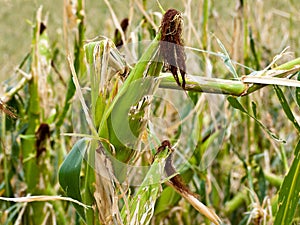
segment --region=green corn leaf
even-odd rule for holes
[[[162,68],[162,63],[159,61],[157,53],[158,53],[160,34],[158,34],[154,40],[150,44],[128,76],[121,88],[113,100],[112,103],[107,106],[102,117],[99,128],[99,134],[104,138],[109,138],[110,142],[115,148],[117,152],[116,157],[120,160],[125,162],[132,158],[132,153],[131,149],[134,147],[135,141],[142,130],[144,124],[140,123],[140,118],[136,118],[133,120],[128,116],[130,113],[130,109],[135,108],[135,113],[143,114],[142,113],[144,106],[138,107],[139,103],[144,101],[143,97],[147,95],[152,95],[158,87],[159,82],[154,77],[158,76]],[[102,136],[105,132],[107,136]]]
[[[239,110],[243,112],[243,113],[247,113],[247,112],[241,104],[237,99],[238,98],[235,98],[231,96],[230,95],[227,99],[232,107],[234,107],[234,108]]]
[[[298,87],[296,87],[296,92],[295,90],[296,97],[296,101],[298,105],[299,108],[300,106],[300,88]],[[300,81],[300,72],[298,72],[297,80]]]
[[[77,141],[65,159],[59,170],[59,182],[61,186],[65,192],[67,196],[82,202],[82,200],[80,190],[80,174],[82,162],[83,157],[87,148],[88,143],[87,139],[79,139],[81,140]],[[85,216],[83,207],[76,204],[74,204],[74,206],[79,214],[84,220]]]
[[[162,67],[161,63],[157,62],[151,62],[156,55],[157,54],[157,50],[159,46],[160,34],[158,34],[155,39],[154,39],[133,69],[130,73],[128,77],[112,103],[108,109],[106,110],[100,126],[100,131],[103,124],[104,125],[105,124],[115,105],[123,95],[127,92],[130,87],[131,83],[135,80],[140,79],[149,74],[147,72],[154,66],[158,63],[160,64],[160,69],[161,71]],[[150,74],[153,76],[157,76],[160,74]],[[155,69],[156,73],[159,69]]]
[[[275,85],[273,86],[276,92],[278,98],[286,115],[290,121],[294,124],[295,128],[300,132],[300,127],[291,110],[289,106],[289,104],[286,99],[282,91],[279,87],[280,86]]]
[[[223,52],[222,58],[224,61],[224,63],[231,73],[233,74],[234,78],[239,79],[239,77],[233,64],[227,51],[225,47],[222,43],[217,37],[216,39],[218,44],[222,50]]]
[[[239,110],[247,115],[256,121],[257,124],[266,132],[275,140],[279,142],[281,142],[285,143],[286,142],[278,137],[265,126],[256,118],[248,113],[247,111],[235,97],[229,96],[227,99],[231,106]]]
[[[282,185],[279,191],[279,197],[278,204],[279,208],[277,213],[275,219],[274,225],[291,224],[298,204],[299,203],[300,185],[300,141],[299,141],[295,149],[295,157],[288,173],[285,177]]]
[[[122,161],[128,161],[128,153],[122,151],[122,147],[126,142],[126,147],[133,148],[136,142],[140,132],[143,127],[141,121],[143,108],[138,107],[137,105],[144,95],[152,95],[154,90],[157,83],[154,79],[149,78],[145,78],[145,79],[132,82],[126,93],[123,94],[119,100],[115,105],[108,119],[109,123],[109,130],[114,132],[110,132],[110,140],[114,145],[116,149],[117,153],[117,157]],[[124,157],[118,157],[123,155],[125,153]],[[132,106],[133,106],[137,106],[133,109]],[[140,106],[143,107],[143,104]],[[129,115],[132,114],[132,116]]]
[[[100,82],[100,77],[95,81],[91,81],[92,104],[93,111],[96,124],[99,136],[108,139],[114,147],[116,151],[116,158],[122,162],[126,162],[131,159],[135,151],[133,150],[140,134],[144,127],[145,123],[141,123],[141,118],[143,118],[145,108],[149,101],[144,102],[144,96],[148,95],[152,95],[158,86],[158,81],[152,77],[158,76],[162,68],[162,63],[158,58],[158,51],[160,34],[158,34],[156,38],[152,41],[138,62],[132,70],[118,92],[105,104],[105,99],[100,96],[95,97],[95,93],[98,95],[99,91],[96,84]],[[99,57],[106,57],[102,55],[105,40],[85,44],[86,57],[90,65],[90,70],[95,78],[99,76],[96,70],[100,62]],[[113,52],[114,57],[109,57],[108,64],[117,65],[117,61],[121,63],[117,66],[116,71],[122,70],[121,67],[126,67],[126,63],[121,60],[112,61],[112,58],[117,59],[121,58],[121,56],[117,49],[112,44],[110,52],[111,56]],[[125,172],[121,167],[120,171],[115,167],[115,173],[119,175],[117,178],[121,180]],[[132,118],[130,115],[130,111],[134,107],[134,114]],[[110,147],[104,144],[105,148],[110,149]],[[95,55],[95,49],[97,54],[97,58]],[[97,101],[92,99],[96,99],[98,97]]]

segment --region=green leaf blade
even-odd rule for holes
[[[237,99],[238,98],[232,97],[234,96],[229,96],[227,99],[232,107],[239,110],[244,113],[251,118],[254,119],[257,124],[271,137],[275,140],[279,142],[281,142],[285,143],[285,140],[283,140],[278,137],[272,132],[261,122],[256,118],[250,114],[249,113],[241,104]]]
[[[286,115],[290,121],[294,124],[295,128],[300,132],[300,126],[297,121],[292,112],[289,106],[289,104],[286,99],[282,91],[279,87],[280,86],[274,85],[274,88],[278,98]]]
[[[234,107],[234,108],[239,110],[243,112],[243,113],[247,113],[247,112],[237,99],[237,98],[231,96],[230,95],[227,99],[232,107]]]
[[[300,106],[300,88],[298,87],[297,86],[295,92],[296,97],[296,101],[299,108]],[[297,80],[300,81],[300,73],[298,72]]]
[[[83,157],[87,147],[87,139],[80,139],[80,140],[76,142],[69,154],[68,154],[60,168],[59,173],[59,182],[61,186],[65,192],[67,196],[82,202],[82,199],[80,191],[80,174]],[[79,214],[84,220],[85,216],[85,215],[83,207],[76,204],[74,204],[74,206]]]
[[[223,57],[222,57],[224,61],[224,63],[231,73],[233,74],[234,78],[239,79],[239,77],[233,64],[227,51],[225,47],[222,43],[217,37],[216,39],[218,44],[222,50],[223,52]]]
[[[299,201],[300,187],[300,150],[299,152],[300,146],[300,141],[299,141],[296,147],[295,152],[295,157],[288,173],[285,177],[282,185],[279,191],[279,197],[278,204],[279,208],[277,213],[275,219],[274,225],[290,224],[292,221]]]

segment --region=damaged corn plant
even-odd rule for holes
[[[175,43],[181,39],[182,22],[181,13],[174,9],[166,11],[160,30],[134,67],[130,69],[111,40],[105,38],[99,41],[93,41],[85,45],[85,51],[90,73],[90,97],[91,107],[88,111],[79,83],[72,60],[70,59],[71,70],[78,97],[84,110],[86,120],[92,136],[81,139],[76,143],[60,168],[59,177],[60,182],[67,195],[76,199],[91,207],[85,209],[81,206],[75,206],[83,219],[88,224],[149,224],[154,214],[155,204],[160,195],[161,185],[168,177],[177,176],[178,171],[167,172],[164,179],[163,165],[168,157],[171,148],[170,143],[165,149],[161,150],[155,148],[159,143],[160,138],[146,130],[148,126],[147,115],[155,93],[159,86],[160,81],[159,77],[165,60],[177,84],[181,85],[178,76],[180,72],[183,88],[185,84],[185,65],[183,47],[181,43]],[[191,202],[193,206],[215,224],[221,224],[221,220],[213,211],[203,204],[181,183],[171,182],[171,186]],[[81,164],[84,165],[84,191],[82,195],[79,189]],[[138,188],[130,189],[133,182],[140,182],[131,177],[131,172],[138,176],[142,176],[141,183],[134,184]],[[77,170],[77,185],[73,186],[74,182],[73,170]],[[165,47],[163,41],[169,41],[174,46]],[[141,157],[147,160],[141,165],[139,161]],[[73,167],[74,160],[79,162],[79,166]],[[125,80],[121,87],[119,87],[120,80]],[[180,44],[180,49],[175,45]],[[141,167],[144,172],[140,173]],[[163,54],[167,51],[168,55]]]
[[[264,67],[251,68],[251,63],[257,64],[260,59],[252,36],[245,31],[245,39],[250,38],[252,46],[244,46],[246,52],[251,50],[255,57],[251,60],[244,55],[245,66],[233,60],[221,40],[214,36],[208,42],[209,1],[200,2],[203,13],[201,32],[202,36],[197,49],[189,47],[192,39],[184,39],[197,29],[188,20],[190,3],[186,3],[185,13],[173,8],[166,10],[157,2],[160,10],[154,13],[146,10],[148,1],[133,2],[142,14],[137,25],[133,27],[132,16],[119,22],[109,0],[104,1],[116,28],[114,37],[99,36],[90,40],[85,36],[85,1],[65,1],[66,30],[70,36],[75,28],[74,47],[66,46],[67,82],[57,67],[58,47],[50,46],[47,34],[47,20],[42,19],[42,8],[39,9],[34,23],[31,49],[15,72],[22,77],[17,85],[8,88],[0,99],[1,129],[0,162],[4,169],[1,175],[0,224],[105,224],[259,224],[295,224],[299,221],[300,151],[298,113],[300,102],[300,58],[279,63],[287,51],[280,52]],[[237,21],[241,21],[240,14],[243,10],[248,10],[248,1],[237,7]],[[285,136],[278,127],[287,127],[289,136]],[[221,71],[226,75],[213,77],[213,71]],[[269,109],[273,104],[278,101],[275,109]],[[63,87],[61,92],[57,91],[58,84]],[[12,153],[7,149],[11,143]],[[269,121],[275,118],[278,124]],[[196,73],[198,66],[202,72]],[[294,96],[293,101],[286,97]]]

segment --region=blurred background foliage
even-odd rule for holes
[[[0,48],[1,53],[0,58],[1,65],[0,72],[0,77],[3,81],[22,59],[24,55],[30,48],[28,44],[31,40],[31,30],[28,21],[32,21],[35,16],[36,9],[42,4],[45,10],[49,15],[49,22],[48,26],[50,39],[59,45],[63,45],[63,6],[64,2],[59,0],[48,1],[36,0],[1,0],[0,17],[0,41],[1,39]],[[291,46],[291,51],[299,55],[299,39],[297,35],[297,27],[296,25],[299,20],[299,14],[295,0],[291,0],[287,2],[269,0],[265,1],[254,1],[249,4],[251,15],[247,15],[256,41],[260,44],[264,54],[269,57],[267,62],[271,60],[273,55],[279,53],[285,46]],[[234,37],[234,20],[238,12],[236,11],[237,1],[211,1],[210,18],[208,31],[213,33],[220,39],[227,48],[231,45]],[[112,37],[115,29],[108,10],[103,0],[86,2],[86,37],[92,38],[100,34],[105,36]],[[193,22],[196,28],[201,27],[202,13],[202,5],[201,1],[191,1],[191,14]],[[110,1],[120,20],[128,16],[129,0],[122,1],[114,0]],[[181,11],[185,8],[182,0],[174,0],[171,4],[161,0],[162,7],[166,8],[172,7]],[[148,1],[147,6],[150,11],[158,11],[159,9],[155,1]],[[188,45],[198,47],[196,40],[189,40]],[[132,20],[133,28],[138,22],[138,20]],[[123,10],[116,10],[119,8]],[[185,17],[185,24],[187,22]]]

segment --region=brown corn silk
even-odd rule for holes
[[[160,54],[164,61],[165,66],[173,75],[175,80],[179,86],[185,87],[185,83],[186,66],[185,62],[186,56],[184,50],[184,46],[182,36],[183,23],[182,14],[178,11],[174,9],[169,9],[164,15],[160,27],[161,31]],[[178,72],[180,73],[182,80],[182,85],[180,82]]]
[[[173,165],[173,153],[174,151],[170,143],[170,141],[166,140],[164,140],[161,144],[161,145],[158,149],[156,154],[166,149],[164,148],[168,147],[169,151],[171,151],[171,152],[167,158],[166,161],[164,169],[167,176],[171,178],[170,179],[169,181],[178,191],[187,193],[196,197],[197,197],[197,195],[191,191],[189,189],[179,174],[177,174],[177,172]]]

